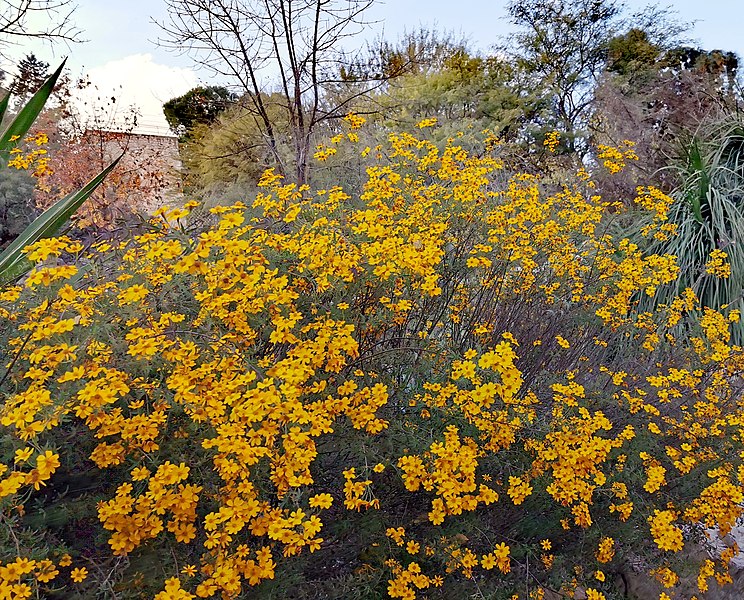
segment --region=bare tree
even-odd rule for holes
[[[82,41],[80,37],[81,32],[73,23],[72,16],[77,7],[73,0],[0,0],[0,56],[6,47],[30,38],[44,40],[51,43],[58,42],[70,43]]]
[[[375,0],[166,0],[169,17],[168,22],[158,23],[165,35],[158,41],[162,46],[189,54],[200,64],[219,78],[235,83],[280,168],[286,176],[293,170],[296,181],[301,184],[306,182],[313,133],[319,123],[342,114],[351,97],[324,106],[324,86],[338,80],[338,66],[343,56],[341,45],[345,39],[359,32],[364,25],[362,16]],[[280,132],[268,106],[277,96],[281,98],[281,107],[289,129],[294,164],[286,165],[279,148]],[[263,80],[277,81],[281,93],[269,95],[263,87]]]

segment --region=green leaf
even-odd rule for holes
[[[696,219],[699,223],[703,224],[703,218],[701,208],[705,201],[707,194],[709,184],[705,167],[699,146],[696,139],[693,141],[688,151],[688,168],[698,177],[697,184],[693,190],[691,190],[689,198],[691,208]]]
[[[3,161],[7,161],[11,150],[16,144],[17,140],[23,138],[31,127],[43,108],[52,92],[61,73],[65,65],[66,58],[57,69],[45,82],[41,87],[21,110],[0,137],[0,157]]]
[[[4,117],[8,107],[11,94],[8,92],[0,102],[0,123]]]
[[[0,288],[10,284],[28,272],[34,265],[23,256],[22,255],[21,259],[11,265],[6,269],[0,272]]]
[[[50,207],[29,225],[0,255],[0,282],[9,277],[14,279],[26,272],[31,267],[22,251],[28,245],[34,243],[43,238],[53,236],[69,219],[74,213],[90,196],[116,166],[123,155],[122,154],[100,173],[85,185],[82,189],[63,198]],[[25,260],[28,264],[25,269],[18,271],[19,267]]]

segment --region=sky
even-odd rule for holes
[[[73,17],[86,42],[70,46],[60,45],[53,47],[37,44],[13,47],[9,50],[17,60],[30,51],[54,66],[65,56],[69,56],[68,63],[73,77],[88,75],[93,85],[80,100],[90,106],[98,103],[97,98],[117,97],[116,107],[123,115],[127,106],[136,105],[140,113],[139,132],[164,134],[168,132],[161,108],[164,102],[200,84],[212,84],[208,73],[196,71],[188,56],[167,51],[156,44],[161,31],[154,22],[167,20],[165,0],[75,0],[78,5]],[[484,51],[501,42],[511,29],[506,17],[506,0],[388,0],[376,2],[367,14],[370,24],[360,37],[360,44],[381,34],[388,39],[395,39],[406,30],[417,29],[421,26],[450,31],[469,40],[473,47]],[[678,0],[672,4],[682,21],[695,22],[688,36],[692,42],[705,48],[736,51],[744,59],[744,37],[740,34],[744,21],[744,2],[740,0]],[[637,0],[626,0],[630,11],[638,10],[648,3]]]

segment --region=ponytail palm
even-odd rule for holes
[[[696,135],[686,146],[683,165],[678,167],[680,184],[672,193],[674,200],[668,215],[669,222],[677,226],[677,235],[667,241],[655,243],[650,251],[656,253],[669,253],[677,256],[680,274],[676,284],[659,291],[656,302],[666,302],[686,288],[691,288],[699,298],[702,305],[717,309],[727,305],[741,307],[744,284],[744,120],[738,115],[724,118]],[[714,250],[726,252],[731,274],[723,278],[707,272],[706,267]]]

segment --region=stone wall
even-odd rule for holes
[[[178,138],[170,136],[90,130],[83,135],[90,142],[100,144],[107,160],[112,160],[124,152],[122,160],[118,168],[125,172],[128,183],[127,198],[130,209],[150,213],[164,205],[174,206],[182,203],[181,174],[182,164],[179,153]]]

